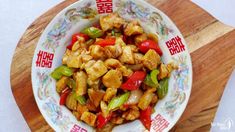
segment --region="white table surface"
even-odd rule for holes
[[[15,48],[21,36],[29,25],[39,16],[52,7],[57,4],[63,0],[0,0],[0,63],[1,64],[0,69],[0,132],[26,132],[30,130],[25,121],[17,106],[11,91],[10,82],[10,70],[11,62]],[[212,0],[215,2],[210,1],[200,0],[192,0],[205,8],[209,12],[211,12],[213,16],[225,23],[235,26],[235,13],[233,9],[235,6],[235,0]],[[230,112],[234,114],[230,115],[231,119],[235,121],[235,116],[234,112]],[[235,89],[230,88],[228,93],[235,93]],[[219,114],[217,111],[217,115],[224,115],[220,107]],[[230,84],[231,87],[234,87],[234,84]],[[230,102],[235,101],[230,98]],[[229,102],[227,101],[220,101],[223,102]],[[220,130],[218,127],[216,130]],[[217,124],[214,124],[215,127]],[[230,91],[233,90],[233,92]]]
[[[17,106],[11,91],[10,82],[10,68],[11,62],[15,48],[20,38],[28,26],[39,16],[45,12],[49,9],[62,1],[63,0],[0,0],[0,58],[0,88],[0,132],[8,131],[9,132],[25,132],[30,131]]]

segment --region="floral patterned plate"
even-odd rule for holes
[[[77,121],[70,111],[64,106],[59,106],[59,96],[56,92],[55,87],[55,82],[49,75],[53,70],[61,64],[62,57],[71,37],[75,32],[79,32],[82,28],[86,27],[97,21],[100,15],[104,15],[108,13],[117,12],[122,17],[128,20],[137,19],[144,28],[145,32],[157,33],[159,38],[159,44],[164,54],[162,58],[163,62],[167,63],[173,61],[180,67],[172,73],[169,83],[169,90],[167,95],[163,100],[159,101],[155,107],[155,111],[150,118],[152,118],[151,131],[167,131],[173,127],[182,114],[187,104],[190,95],[192,82],[192,67],[191,60],[185,40],[175,25],[164,13],[142,0],[80,0],[61,11],[50,23],[44,31],[37,45],[32,63],[32,81],[34,97],[42,114],[50,126],[57,131],[63,131],[78,132],[95,131],[93,128],[80,121]],[[118,131],[127,132],[147,131],[139,120],[134,120],[136,121],[114,127],[113,131],[116,132]]]

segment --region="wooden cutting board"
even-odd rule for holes
[[[235,67],[235,29],[221,23],[193,3],[187,0],[147,0],[147,1],[167,14],[175,23],[182,33],[186,40],[191,54],[193,66],[193,82],[191,96],[185,111],[175,126],[171,131],[185,131],[187,132],[196,130],[197,131],[209,131],[222,94],[229,77]],[[24,117],[32,131],[53,131],[49,125],[46,122],[39,111],[33,96],[31,80],[31,65],[32,59],[37,42],[41,34],[47,25],[53,18],[56,14],[69,5],[77,1],[78,0],[66,0],[48,11],[32,23],[25,32],[17,45],[11,67],[11,81],[12,91],[19,107]]]

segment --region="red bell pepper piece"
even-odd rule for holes
[[[156,42],[152,40],[146,40],[142,42],[138,45],[139,49],[142,53],[146,53],[149,49],[152,49],[155,50],[161,57],[163,53],[162,52],[160,48]]]
[[[61,92],[60,100],[59,104],[60,102],[60,105],[64,105],[66,101],[67,96],[68,96],[71,91],[71,89],[67,87]]]
[[[105,38],[107,39],[100,40],[95,43],[96,44],[101,46],[102,47],[109,46],[110,45],[114,45],[116,40],[115,38]]]
[[[146,76],[146,72],[142,71],[137,71],[135,72],[130,76],[126,82],[121,85],[121,88],[125,90],[135,90],[139,88],[141,84],[144,80]]]
[[[101,128],[104,127],[111,118],[111,113],[108,117],[104,117],[100,112],[97,116],[97,128]]]
[[[67,46],[68,47],[66,48],[71,50],[73,45],[74,45],[74,43],[79,39],[77,38],[82,37],[86,40],[85,41],[89,40],[89,36],[85,34],[81,33],[77,33],[72,36],[71,44]]]
[[[147,108],[147,109],[140,111],[140,120],[145,127],[149,130],[150,130],[151,124],[151,117],[152,109],[149,105]]]

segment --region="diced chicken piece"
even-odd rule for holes
[[[101,16],[100,19],[100,24],[103,31],[105,31],[115,28],[113,27],[118,28],[119,28],[125,23],[124,19],[122,19],[117,13],[113,13],[105,16]]]
[[[114,69],[119,68],[123,65],[118,61],[120,60],[110,58],[110,59],[105,60],[105,63],[104,61],[105,66],[109,69]]]
[[[142,27],[139,25],[138,21],[130,21],[132,22],[128,23],[124,29],[125,36],[126,35],[128,36],[141,34],[144,32]]]
[[[158,96],[154,94],[153,98],[152,99],[151,104],[156,104],[158,101]]]
[[[116,70],[110,70],[102,77],[102,81],[104,85],[105,86],[111,88],[119,88],[121,86],[122,82],[122,75],[120,71]]]
[[[120,70],[123,76],[128,77],[133,74],[133,71],[125,66],[120,66],[122,67],[118,68],[119,72]]]
[[[126,45],[122,38],[120,37],[116,37],[115,45],[116,44],[117,45],[126,46]]]
[[[85,48],[86,50],[87,46],[84,42],[85,42],[85,41],[83,37],[78,37],[81,39],[78,39],[78,41],[74,43],[72,47],[72,51],[76,51],[81,48]]]
[[[77,108],[77,103],[78,105],[77,101],[78,100],[76,100],[74,95],[76,95],[74,93],[70,93],[67,97],[66,99],[66,103],[65,103],[68,108],[72,110],[76,110]]]
[[[84,63],[85,63],[93,59],[94,58],[90,55],[83,54],[85,55],[81,55],[82,61]]]
[[[118,117],[113,117],[111,118],[111,122],[114,124],[121,124],[125,121],[124,120],[122,117],[116,116]]]
[[[138,50],[137,46],[133,45],[127,45],[130,46],[132,51],[134,52],[138,52]]]
[[[87,112],[85,111],[89,111],[86,105],[82,105],[78,103],[77,104],[77,110],[76,117],[80,120],[82,113]]]
[[[88,92],[89,100],[90,98],[91,102],[93,102],[93,103],[97,108],[99,106],[100,102],[103,98],[103,97],[105,94],[105,92],[101,90],[95,90],[91,88],[89,90],[88,88]]]
[[[157,35],[153,33],[150,33],[146,36],[148,36],[148,38],[156,42],[157,44],[158,42],[158,36]]]
[[[171,64],[166,65],[162,63],[161,62],[159,69],[158,79],[160,80],[166,77],[170,77],[171,71],[173,70],[173,66],[172,68]]]
[[[143,59],[144,55],[140,53],[134,53],[134,56],[135,64],[142,64]]]
[[[87,73],[89,78],[94,81],[95,80],[96,80],[100,77],[104,75],[107,71],[107,70],[106,66],[105,66],[103,61],[99,60],[95,62],[91,67],[85,68],[85,69]]]
[[[152,89],[147,89],[149,90],[145,91],[143,95],[140,99],[139,104],[138,102],[138,106],[141,110],[145,110],[150,104],[155,94],[154,93],[156,90],[156,88],[150,88]]]
[[[116,44],[112,46],[106,46],[104,47],[105,51],[105,55],[109,58],[115,58],[119,57],[122,53],[122,48],[121,44]]]
[[[140,114],[139,110],[137,109],[138,110],[134,109],[130,109],[126,111],[122,114],[122,118],[127,119],[125,120],[130,120],[131,121],[136,119],[139,118]]]
[[[134,58],[134,56],[130,46],[124,46],[123,48],[123,52],[121,56],[120,55],[119,59],[122,63],[133,64],[135,63]]]
[[[87,80],[87,85],[88,83],[89,87],[91,87],[97,90],[99,89],[101,81],[100,80],[100,79],[95,80],[91,80],[89,77]]]
[[[132,70],[133,71],[138,71],[142,69],[143,68],[143,64],[139,63],[141,64],[128,65],[125,65],[127,68]]]
[[[81,117],[81,120],[85,122],[89,125],[91,126],[95,126],[95,124],[97,116],[94,114],[90,112],[87,112],[87,111],[83,113]]]
[[[96,61],[95,60],[91,60],[87,62],[82,64],[80,68],[80,69],[84,69],[87,70],[89,68],[93,65],[94,65]]]
[[[77,72],[74,76],[76,83],[76,90],[75,91],[77,95],[82,95],[86,94],[87,90],[87,75],[84,71],[81,71]]]
[[[111,132],[112,130],[115,125],[110,122],[109,121],[106,125],[101,128],[96,128],[96,132]]]
[[[68,49],[67,49],[62,59],[62,64],[66,65],[65,64],[67,65],[67,61],[70,55],[71,55],[71,51]]]
[[[67,66],[73,68],[80,68],[82,64],[82,60],[81,56],[78,56],[74,54],[72,55],[70,55],[67,60]]]
[[[143,33],[143,34],[135,36],[135,39],[134,37],[135,44],[138,44],[148,39],[147,36],[147,34]]]
[[[150,70],[156,69],[158,65],[160,62],[160,58],[159,54],[157,54],[154,50],[150,49],[151,50],[147,50],[149,51],[144,55],[143,60],[143,65]]]
[[[79,121],[81,116],[77,111],[72,111],[72,113]]]
[[[117,89],[115,88],[107,88],[105,94],[103,98],[103,100],[107,102],[113,98],[115,95],[116,97]]]
[[[89,47],[90,53],[91,51],[91,56],[95,59],[100,59],[105,57],[105,55],[104,48],[98,45],[92,45]]]
[[[65,76],[64,75],[61,79],[56,82],[56,90],[58,93],[62,93],[60,92],[67,86],[67,82],[69,78]]]
[[[88,99],[86,103],[86,105],[89,111],[91,111],[96,112],[97,110],[97,108],[96,107],[90,99]]]

